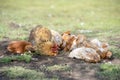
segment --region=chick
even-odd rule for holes
[[[13,53],[23,54],[24,52],[29,51],[34,51],[34,49],[31,43],[26,41],[11,41],[8,45],[7,50]]]

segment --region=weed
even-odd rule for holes
[[[29,55],[23,54],[25,55],[20,55],[14,56],[16,55],[12,56],[7,56],[0,59],[0,62],[3,63],[8,63],[12,61],[23,61],[27,62],[27,63],[31,61],[32,57],[33,56]]]

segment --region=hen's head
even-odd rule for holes
[[[70,31],[67,31],[63,33],[62,36],[63,41],[67,42],[71,36],[71,35]]]
[[[31,45],[33,44],[30,44],[25,46],[25,51],[29,51],[34,52],[35,50],[33,46]]]
[[[63,33],[62,36],[65,34],[67,35],[71,35],[71,32],[69,31],[67,31]]]

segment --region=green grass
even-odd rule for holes
[[[120,78],[120,74],[119,76],[120,72],[120,66],[119,68],[120,65],[116,65],[108,64],[102,64],[100,67],[101,71],[97,73],[100,79],[103,80],[119,80]]]
[[[120,11],[119,7],[120,7],[119,3],[120,1],[118,0],[113,0],[115,1],[109,0],[101,0],[99,1],[95,0],[91,0],[87,1],[83,0],[79,1],[80,0],[68,0],[70,1],[64,0],[57,1],[53,0],[50,1],[46,0],[34,0],[36,1],[28,0],[22,0],[18,1],[14,0],[2,0],[0,3],[0,40],[2,40],[6,37],[11,38],[9,39],[28,40],[29,31],[36,25],[41,24],[49,28],[49,29],[53,29],[58,31],[62,33],[63,32],[67,30],[71,30],[73,33],[77,33],[77,30],[86,29],[94,31],[92,33],[84,34],[87,35],[89,37],[96,37],[102,39],[107,39],[108,37],[112,37],[119,36],[120,31],[120,22],[119,24],[120,19],[119,15]],[[15,29],[10,27],[9,23],[14,22],[17,24],[21,24],[22,26],[19,28]],[[83,26],[82,24],[83,22]]]
[[[120,49],[118,48],[111,48],[110,50],[112,51],[114,58],[116,58],[120,59]]]
[[[50,79],[46,78],[44,73],[43,72],[39,72],[34,70],[23,68],[25,67],[18,66],[15,66],[11,67],[4,67],[1,69],[0,70],[0,71],[4,72],[6,76],[10,78],[11,80],[15,79],[14,80],[21,78],[19,79],[28,80],[59,80],[56,78],[52,78]]]
[[[0,59],[0,63],[8,63],[12,61],[12,58],[10,57],[4,57]]]
[[[7,56],[0,59],[0,63],[8,63],[12,61],[24,61],[28,63],[31,61],[32,57],[33,56],[29,55],[23,54],[25,55],[20,55],[14,56],[16,55],[12,56]]]
[[[14,0],[2,0],[0,3],[0,24],[2,29],[8,27],[10,22],[16,22],[16,24],[19,24],[24,25],[22,28],[13,30],[12,31],[8,29],[3,33],[1,35],[9,37],[12,39],[16,38],[21,39],[26,39],[27,35],[28,37],[29,31],[34,25],[41,24],[51,29],[54,29],[60,32],[66,31],[67,30],[71,30],[72,32],[76,32],[76,30],[81,29],[87,29],[95,31],[98,31],[102,34],[96,33],[100,36],[106,36],[104,37],[118,35],[120,32],[120,16],[119,18],[120,8],[119,10],[120,4],[119,6],[120,1],[118,0],[113,0],[115,1],[109,0],[91,0],[87,1],[83,0],[79,1],[79,0],[62,0],[58,1],[54,0],[47,1],[49,0],[34,0],[36,1],[28,0],[22,0],[18,1]],[[27,31],[24,29],[28,29]],[[84,25],[81,24],[84,23]]]

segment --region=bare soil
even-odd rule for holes
[[[96,72],[100,71],[99,68],[100,65],[105,62],[110,62],[114,64],[120,64],[120,60],[118,59],[106,60],[102,61],[99,63],[88,63],[81,60],[68,58],[67,55],[69,53],[62,53],[55,57],[48,56],[44,56],[38,55],[33,56],[33,60],[29,63],[14,61],[6,64],[4,63],[0,63],[0,68],[3,67],[7,66],[9,67],[16,66],[20,66],[30,69],[42,72],[44,72],[46,76],[46,78],[54,78],[52,77],[56,76],[60,79],[58,80],[100,80],[99,76],[95,74],[97,73]],[[49,66],[53,66],[54,65],[67,65],[71,68],[67,71],[60,71],[62,70],[50,71],[46,70],[45,67]],[[11,55],[6,49],[7,46],[9,41],[0,41],[0,54],[1,58],[3,56],[7,56]],[[10,80],[5,74],[4,76],[4,72],[0,72],[0,80]],[[17,79],[20,80],[24,80],[21,78]]]

